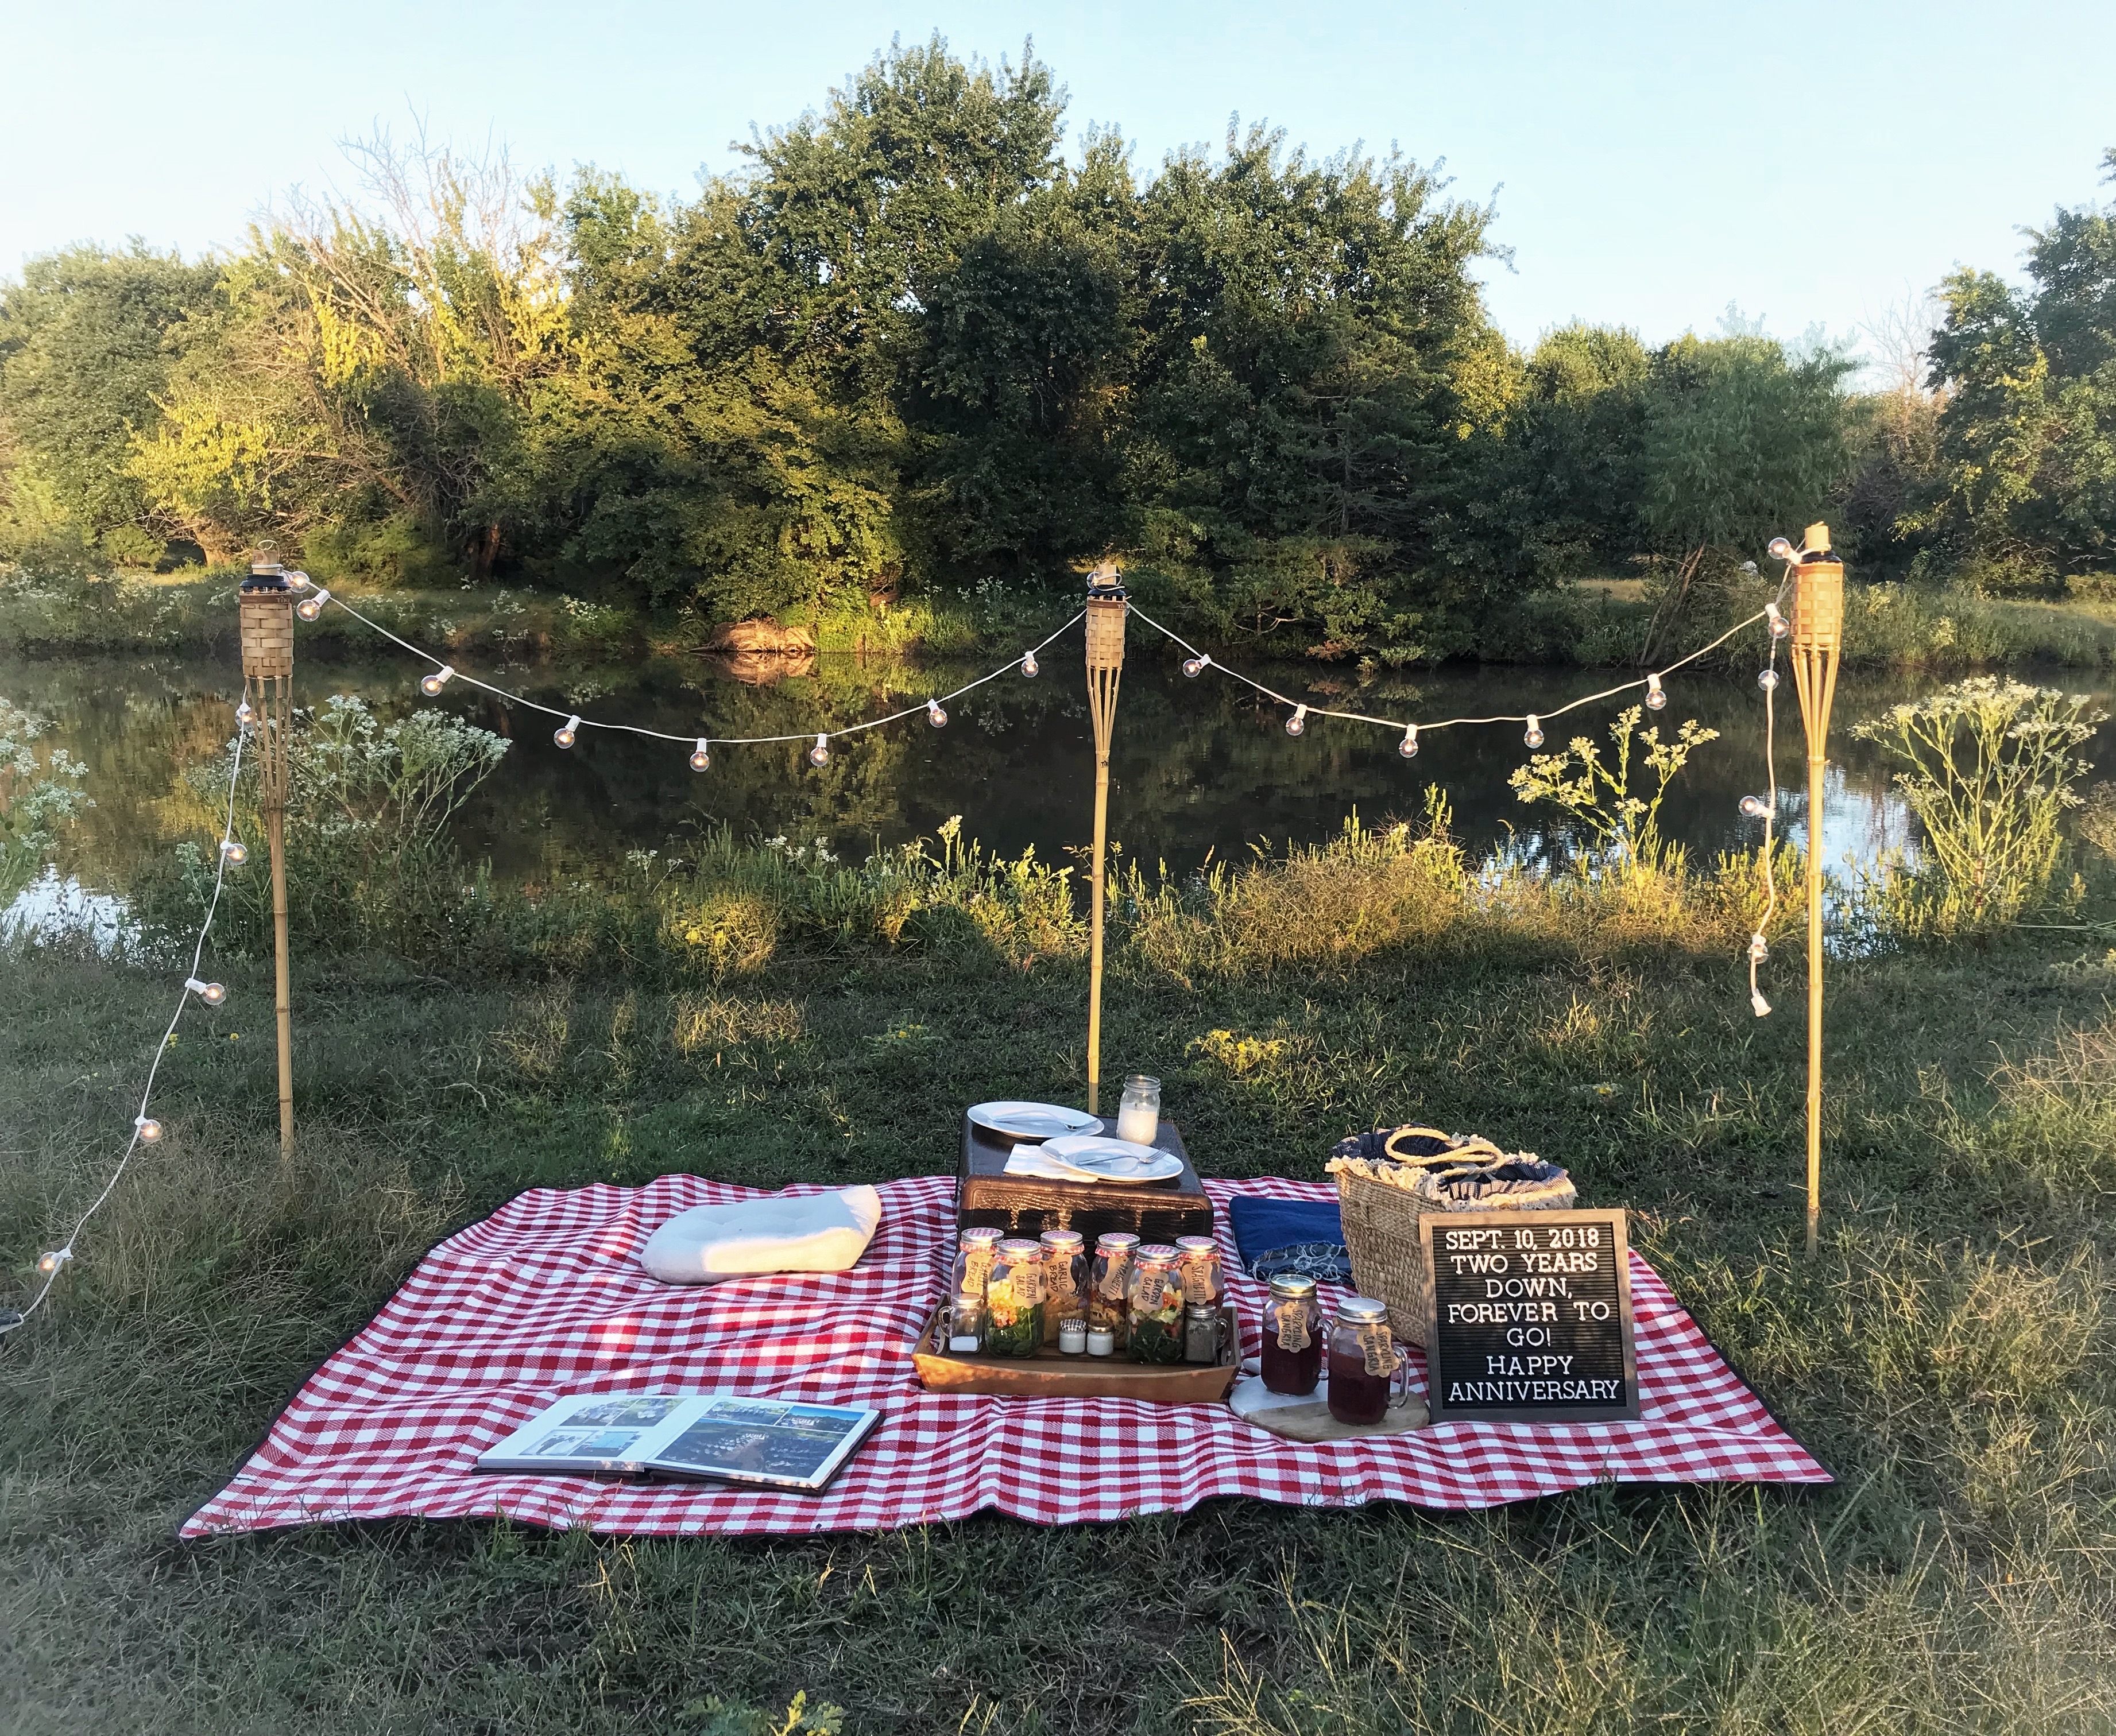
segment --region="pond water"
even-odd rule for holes
[[[458,820],[461,845],[506,879],[535,883],[616,862],[632,849],[676,850],[700,829],[726,822],[740,835],[826,840],[842,855],[926,833],[959,814],[965,834],[1000,851],[1059,858],[1091,838],[1092,760],[1079,638],[1047,652],[1037,679],[1009,673],[954,705],[945,730],[916,718],[837,744],[826,769],[811,768],[798,745],[717,748],[709,772],[692,772],[683,746],[587,730],[571,752],[551,745],[551,720],[456,683],[439,702],[421,700],[409,656],[301,665],[297,699],[357,693],[385,717],[435,702],[518,742]],[[1474,848],[1547,861],[1580,842],[1550,809],[1522,805],[1506,778],[1527,756],[1518,724],[1429,733],[1408,762],[1389,731],[1315,718],[1298,740],[1285,733],[1284,712],[1215,670],[1189,680],[1160,646],[1134,646],[1124,677],[1112,760],[1111,833],[1130,857],[1183,872],[1208,860],[1333,836],[1353,810],[1370,824],[1420,815],[1429,786],[1446,790],[1458,835]],[[122,892],[140,860],[182,836],[170,797],[186,765],[211,755],[227,741],[241,684],[232,654],[218,658],[0,662],[0,693],[56,724],[55,737],[88,765],[94,807],[76,826],[67,861],[87,893]],[[490,677],[543,702],[681,734],[756,735],[841,726],[950,689],[982,670],[823,659],[810,673],[755,686],[706,658],[656,658],[624,670],[517,668]],[[1738,814],[1739,798],[1764,788],[1764,705],[1753,677],[1686,674],[1670,680],[1663,732],[1692,717],[1719,732],[1669,789],[1663,830],[1701,857],[1755,843],[1761,828]],[[1626,677],[1619,672],[1497,667],[1420,673],[1405,687],[1338,698],[1316,686],[1351,678],[1314,665],[1256,665],[1249,673],[1309,702],[1423,718],[1552,709]],[[1835,707],[1824,845],[1833,866],[1915,845],[1914,830],[1873,747],[1851,737],[1849,725],[1928,684],[1846,678]],[[1805,839],[1805,752],[1790,679],[1780,690],[1777,741],[1782,828]],[[1551,747],[1578,733],[1601,734],[1626,700],[1587,706],[1549,724]],[[2114,738],[2089,746],[2089,757],[2107,764]]]

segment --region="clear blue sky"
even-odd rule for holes
[[[423,111],[433,132],[474,144],[494,135],[530,167],[593,161],[661,191],[689,191],[699,170],[730,166],[729,142],[812,106],[895,34],[920,39],[937,27],[959,53],[1017,57],[1026,35],[1070,91],[1070,139],[1093,122],[1119,126],[1148,171],[1174,145],[1221,141],[1230,113],[1272,122],[1318,153],[1355,142],[1446,162],[1459,194],[1482,200],[1497,189],[1497,238],[1515,249],[1514,269],[1488,272],[1493,313],[1517,340],[1574,317],[1633,324],[1649,341],[1714,325],[1729,301],[1788,336],[1818,321],[1841,333],[1961,262],[2016,270],[2022,225],[2098,196],[2098,160],[2116,136],[2116,5],[2104,0],[1985,4],[1622,5],[1386,3],[1333,9],[1236,0],[1070,6],[778,0],[738,6],[607,0],[599,6],[482,0],[16,4],[0,30],[12,67],[0,118],[0,270],[65,241],[138,236],[190,252],[240,240],[246,222],[274,191],[343,174],[335,141]],[[1832,263],[1792,264],[1805,237]]]

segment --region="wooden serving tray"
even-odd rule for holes
[[[950,1353],[941,1348],[938,1337],[942,1311],[936,1308],[927,1322],[913,1353],[920,1382],[927,1390],[1007,1396],[1061,1398],[1115,1397],[1166,1403],[1217,1403],[1225,1399],[1238,1371],[1240,1336],[1236,1311],[1230,1304],[1223,1307],[1221,1361],[1216,1366],[1134,1363],[1121,1354],[1106,1358],[1061,1355],[1052,1345],[1035,1358],[1015,1359]]]

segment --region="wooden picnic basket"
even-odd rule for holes
[[[1389,1132],[1355,1136],[1341,1142],[1326,1168],[1338,1184],[1342,1229],[1357,1291],[1385,1303],[1392,1333],[1401,1341],[1425,1346],[1430,1301],[1428,1274],[1421,1247],[1420,1219],[1424,1215],[1456,1210],[1563,1210],[1576,1203],[1577,1192],[1566,1172],[1527,1153],[1506,1154],[1481,1137],[1450,1136],[1429,1127],[1403,1126]]]

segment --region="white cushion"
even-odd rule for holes
[[[692,1208],[669,1219],[652,1233],[641,1254],[641,1264],[651,1277],[669,1284],[710,1284],[742,1275],[779,1272],[832,1272],[849,1270],[863,1253],[880,1220],[881,1201],[874,1187],[861,1186],[835,1192],[801,1195],[780,1195]]]

